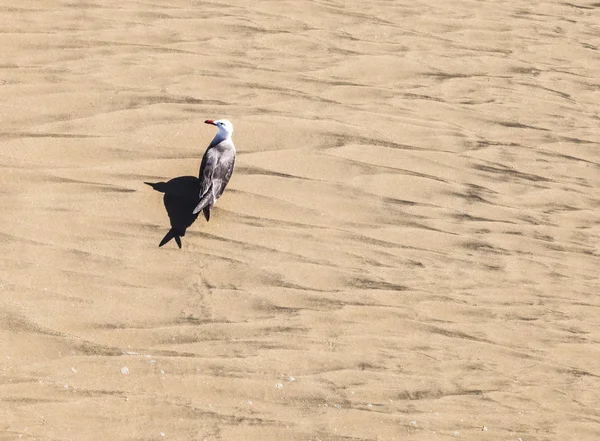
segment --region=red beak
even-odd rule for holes
[[[216,125],[214,121],[212,120],[205,120],[206,125],[207,124]]]

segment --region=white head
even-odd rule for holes
[[[205,123],[208,124],[215,125],[219,130],[217,137],[224,139],[228,138],[232,135],[233,131],[233,126],[230,121],[225,119],[219,120],[206,120]]]

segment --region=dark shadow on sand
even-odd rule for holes
[[[199,215],[191,213],[199,201],[200,180],[196,177],[190,176],[182,176],[171,179],[167,182],[162,182],[154,183],[144,182],[155,190],[165,194],[163,198],[165,208],[170,219],[171,228],[161,241],[159,246],[163,246],[174,238],[180,249],[182,246],[181,239],[185,234],[187,228],[192,225]]]

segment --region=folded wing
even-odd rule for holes
[[[202,160],[200,171],[200,187],[199,202],[193,212],[195,214],[203,210],[207,221],[210,217],[210,211],[215,202],[222,194],[232,175],[235,163],[235,150],[231,150],[224,142],[216,146],[209,148],[205,153]]]

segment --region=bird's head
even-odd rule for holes
[[[220,133],[224,138],[228,138],[232,135],[233,131],[233,126],[232,124],[229,120],[223,119],[219,120],[206,120],[205,123],[213,125],[217,127],[219,131],[219,135]]]

